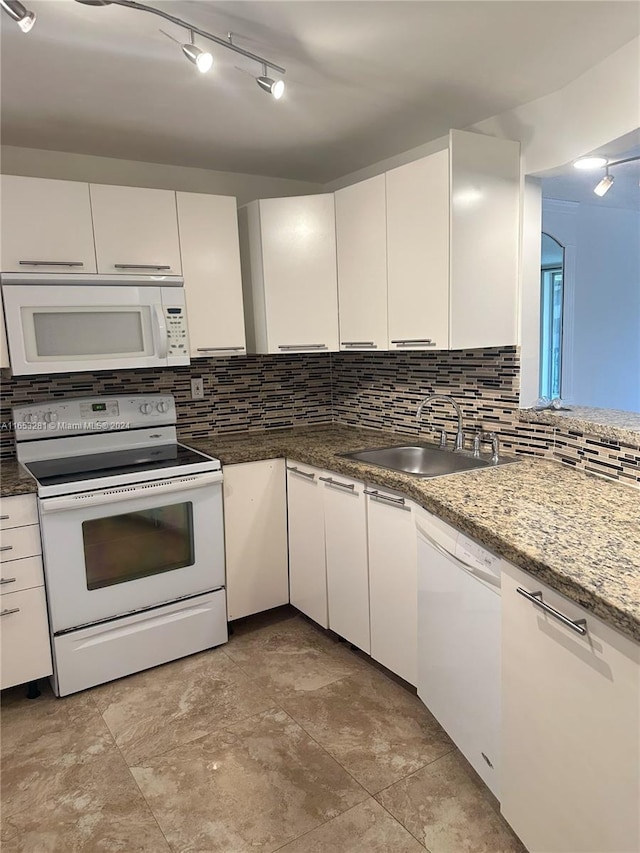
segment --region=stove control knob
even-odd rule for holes
[[[58,417],[57,413],[50,411],[44,413],[44,421],[47,423],[55,423],[58,421]]]
[[[152,405],[149,403],[144,403],[140,405],[140,412],[144,414],[149,414],[152,410]]]
[[[165,401],[161,401],[157,403],[156,408],[158,412],[165,413],[168,411],[168,405]]]

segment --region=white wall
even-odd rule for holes
[[[563,356],[563,396],[581,405],[640,412],[640,211],[601,207],[596,204],[579,204],[543,199],[543,228],[567,247],[570,261],[573,249],[575,268],[566,270],[565,322]]]
[[[158,188],[236,196],[239,205],[258,198],[313,194],[323,190],[319,184],[302,181],[209,170],[88,155],[9,146],[1,146],[0,171],[5,174],[130,186]]]

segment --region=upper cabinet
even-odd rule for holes
[[[98,273],[128,275],[143,274],[182,275],[176,204],[176,192],[169,190],[91,184],[90,189]]]
[[[386,173],[389,337],[390,349],[456,349],[511,345],[517,342],[517,301],[519,218],[519,143],[461,131],[451,131],[447,149]]]
[[[3,272],[52,272],[70,274],[96,273],[96,260],[93,237],[89,188],[86,183],[5,175],[0,177],[2,222],[1,241],[1,268]]]
[[[387,350],[387,260],[385,175],[380,175],[335,192],[340,350]]]
[[[247,343],[249,351],[264,353],[337,351],[338,347],[337,280],[334,194],[319,194],[310,196],[273,199],[254,201],[239,210],[244,295],[247,324]]]
[[[242,354],[246,352],[236,201],[234,197],[178,192],[176,196],[184,281],[189,325],[190,355],[196,357]]]

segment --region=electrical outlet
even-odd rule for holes
[[[191,378],[191,399],[196,400],[200,400],[205,398],[204,390],[204,383],[202,378]]]

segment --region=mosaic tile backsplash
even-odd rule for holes
[[[434,392],[452,395],[461,406],[465,433],[470,438],[478,429],[499,433],[502,451],[557,459],[564,464],[640,486],[640,446],[621,445],[581,433],[564,431],[548,425],[521,422],[518,417],[519,357],[516,347],[449,352],[377,353],[347,353],[235,357],[196,360],[189,366],[163,370],[133,370],[14,378],[3,374],[0,414],[0,456],[14,455],[14,438],[10,423],[12,406],[56,397],[149,392],[173,393],[177,403],[179,436],[186,441],[205,437],[212,432],[250,431],[336,422],[414,434],[422,440],[435,441],[443,428],[452,442],[457,424],[452,406],[436,402],[424,410],[421,425],[416,424],[416,412],[421,399]],[[204,378],[205,400],[191,401],[190,378]]]

